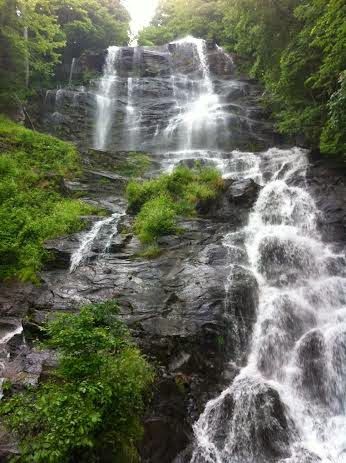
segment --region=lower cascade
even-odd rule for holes
[[[317,226],[319,212],[312,198],[303,186],[307,162],[306,154],[300,149],[283,150],[270,149],[257,159],[263,187],[246,225],[241,232],[244,236],[248,260],[245,266],[255,275],[259,285],[259,303],[248,362],[230,386],[218,397],[210,401],[194,427],[196,442],[192,462],[226,463],[230,462],[255,463],[272,461],[305,463],[320,462],[346,462],[346,279],[343,273],[345,261],[344,254],[333,252],[332,248],[322,242]],[[232,233],[225,238],[232,244]]]
[[[93,204],[108,210],[109,216],[95,219],[85,232],[48,243],[47,248],[60,258],[60,264],[42,271],[42,289],[34,289],[33,313],[43,310],[69,310],[81,304],[112,299],[119,301],[120,316],[130,326],[141,349],[160,364],[158,386],[155,390],[153,405],[146,418],[143,448],[139,449],[144,463],[346,463],[346,286],[344,238],[333,231],[340,221],[337,207],[331,211],[323,199],[343,186],[336,179],[329,191],[322,180],[312,180],[313,159],[304,148],[289,147],[274,131],[260,105],[262,90],[250,79],[236,73],[234,60],[212,42],[188,37],[159,47],[110,47],[101,55],[92,57],[92,65],[80,60],[72,68],[69,88],[47,91],[42,118],[42,128],[46,131],[77,143],[84,157],[85,176],[72,186]],[[159,254],[147,260],[133,229],[134,217],[125,211],[124,191],[129,180],[151,179],[160,173],[170,173],[177,166],[214,166],[222,172],[224,187],[222,195],[196,217],[179,217],[180,234],[159,238]],[[97,77],[83,87],[72,86],[83,66],[88,74]],[[142,157],[150,166],[144,174],[131,171],[131,161]],[[23,328],[10,325],[15,336]]]

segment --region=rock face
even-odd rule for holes
[[[0,314],[16,323],[22,319],[27,344],[23,343],[23,334],[17,333],[6,347],[6,363],[0,376],[11,375],[17,389],[30,382],[34,384],[54,366],[55,359],[47,352],[37,352],[32,346],[33,339],[40,336],[40,324],[58,310],[77,310],[81,304],[116,298],[121,305],[121,314],[142,350],[157,367],[158,374],[153,397],[145,418],[145,435],[140,450],[143,463],[187,463],[191,460],[193,434],[192,425],[199,417],[207,401],[229,385],[246,361],[258,306],[259,287],[256,277],[249,269],[249,259],[244,236],[249,215],[262,189],[263,179],[270,175],[271,152],[254,154],[269,147],[278,140],[258,104],[260,89],[252,81],[236,78],[233,60],[212,43],[202,47],[201,41],[187,41],[156,48],[123,48],[117,51],[113,67],[111,92],[107,95],[111,117],[105,149],[95,149],[95,130],[101,81],[93,81],[86,87],[49,91],[42,106],[40,124],[42,129],[77,143],[83,155],[84,172],[81,178],[63,185],[67,195],[76,194],[110,211],[110,218],[87,217],[88,231],[45,243],[52,257],[42,273],[40,287],[3,282],[0,289]],[[142,257],[143,247],[132,232],[133,217],[125,214],[124,190],[129,179],[128,160],[147,152],[150,161],[143,172],[134,176],[150,178],[177,165],[213,165],[224,173],[224,190],[215,200],[197,204],[198,218],[180,220],[181,235],[160,238],[161,255],[152,259]],[[288,458],[288,429],[292,427],[277,391],[267,384],[259,386],[245,381],[236,383],[221,407],[226,421],[241,404],[254,410],[259,427],[249,424],[250,450],[261,455],[261,463]],[[314,158],[305,176],[294,179],[297,184],[307,183],[322,213],[319,226],[325,237],[343,244],[345,222],[343,203],[346,189],[344,178],[338,170]],[[281,277],[282,242],[273,240],[262,245],[264,257],[259,270],[275,284]],[[306,321],[288,305],[283,305],[287,324],[295,333],[288,333],[287,344],[296,340],[297,326],[314,324],[314,317]],[[101,74],[107,55],[84,57],[78,68]],[[306,338],[300,349],[309,353],[304,361],[316,364],[316,377],[319,373],[319,358],[323,353],[315,353],[317,340]],[[285,283],[297,280],[296,269],[302,257],[299,250],[292,250],[292,268],[285,277]],[[272,368],[265,354],[258,368],[268,375]],[[82,252],[82,258],[71,272],[71,261],[76,252]],[[282,175],[289,166],[280,157]],[[323,394],[323,386],[316,385],[316,395]],[[275,220],[275,211],[268,213],[267,220]],[[302,272],[309,256],[303,256]]]
[[[175,43],[163,47],[141,48],[124,47],[120,49],[116,59],[114,75],[115,79],[110,90],[112,101],[112,121],[109,137],[111,141],[107,146],[113,150],[132,149],[136,146],[148,151],[158,153],[179,148],[186,133],[176,130],[170,135],[170,122],[181,114],[181,105],[186,104],[186,100],[203,73],[198,61],[199,57],[195,42]],[[234,64],[231,58],[220,49],[210,45],[205,51],[208,69],[212,75],[214,90],[219,99],[216,132],[216,139],[203,139],[203,132],[199,132],[198,137],[200,141],[194,148],[210,147],[228,151],[242,146],[252,149],[260,149],[274,144],[277,137],[273,132],[258,104],[261,93],[259,87],[249,80],[237,78]],[[74,141],[87,148],[95,144],[95,114],[97,110],[97,95],[101,93],[96,80],[88,86],[48,91],[42,104],[40,125],[43,130]],[[79,67],[81,71],[86,70],[100,76],[106,53],[101,56],[81,60]]]

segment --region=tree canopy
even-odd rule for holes
[[[83,53],[90,50],[99,51],[113,44],[124,45],[128,42],[129,18],[127,11],[119,0],[0,0],[0,106],[8,106],[15,95],[24,96],[37,87],[47,86],[53,83],[57,64],[62,61],[69,65],[73,57],[78,57]]]
[[[139,42],[144,45],[161,44],[187,34],[191,34],[206,39],[214,39],[228,50],[244,57],[247,65],[245,70],[252,76],[262,81],[266,89],[265,101],[272,110],[279,130],[283,133],[294,135],[303,134],[309,146],[320,147],[322,152],[341,155],[345,153],[346,145],[346,119],[344,106],[346,95],[345,71],[346,67],[346,4],[343,0],[166,0],[161,0],[156,15],[150,25],[139,34]]]
[[[104,303],[83,306],[78,314],[60,314],[45,327],[46,347],[55,350],[58,356],[58,365],[47,382],[41,384],[36,388],[28,388],[20,394],[14,394],[1,403],[0,412],[4,423],[19,441],[21,455],[13,461],[42,463],[95,462],[103,462],[102,455],[107,455],[107,461],[135,463],[139,460],[135,445],[142,436],[142,427],[140,419],[144,410],[144,398],[153,380],[153,370],[132,342],[125,326],[117,317],[118,307],[112,300]]]

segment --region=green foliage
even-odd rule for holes
[[[159,256],[161,253],[162,252],[160,248],[157,244],[151,244],[153,245],[148,245],[143,251],[137,254],[139,258],[140,257],[148,259],[153,259]]]
[[[59,362],[53,377],[47,382],[20,394],[14,395],[1,404],[0,412],[6,426],[19,439],[21,455],[12,461],[44,463],[65,463],[74,461],[93,462],[102,461],[102,455],[106,453],[116,461],[137,462],[138,458],[135,445],[142,434],[140,419],[143,412],[145,395],[153,379],[153,371],[139,351],[132,343],[125,327],[117,318],[117,305],[112,302],[81,307],[79,314],[61,314],[46,327],[47,346],[56,350]]]
[[[119,0],[51,0],[54,11],[58,18],[58,22],[62,29],[66,37],[66,47],[63,52],[63,59],[67,64],[71,63],[73,57],[80,57],[83,52],[88,51],[100,51],[112,44],[126,45],[128,42],[129,15],[126,9]]]
[[[196,166],[193,170],[183,166],[179,166],[170,174],[164,174],[155,179],[142,182],[137,182],[133,181],[128,184],[127,191],[127,196],[129,203],[129,207],[131,211],[138,214],[135,223],[135,232],[143,243],[153,243],[161,236],[177,232],[176,221],[177,214],[188,215],[193,215],[195,212],[195,207],[199,201],[207,201],[216,197],[223,186],[223,182],[219,172],[213,168],[204,168]]]
[[[157,12],[150,26],[140,32],[138,39],[140,45],[161,45],[190,34],[200,38],[220,39],[220,23],[222,19],[222,11],[218,5],[220,0],[191,0],[187,2],[186,0],[160,0]]]
[[[63,177],[70,177],[79,173],[79,161],[78,156],[73,146],[49,136],[43,135],[26,129],[3,118],[0,118],[0,145],[2,150],[0,160],[0,279],[15,277],[25,281],[36,281],[36,273],[41,269],[43,261],[48,257],[43,248],[45,240],[80,230],[83,226],[79,216],[93,212],[94,208],[81,201],[62,197]]]
[[[188,2],[184,0],[161,0],[157,13],[150,26],[142,31],[139,38],[143,44],[161,44],[187,34],[193,34],[202,38],[214,38],[225,48],[242,56],[245,69],[252,76],[262,81],[266,89],[265,98],[277,122],[278,129],[283,133],[292,135],[303,134],[309,145],[315,148],[319,147],[323,153],[344,155],[346,126],[343,107],[345,90],[344,77],[346,62],[346,4],[344,0],[218,0],[211,1],[195,0]]]
[[[55,17],[50,0],[19,0],[15,2],[11,0],[4,0],[0,6],[0,104],[4,107],[11,104],[15,91],[22,97],[28,93],[26,86],[26,79],[29,78],[29,83],[39,82],[42,87],[52,76],[55,66],[59,60],[59,49],[65,45],[64,37]],[[27,39],[24,32],[27,27]]]
[[[342,0],[289,0],[279,1],[237,0],[230,5],[224,0],[225,18],[225,38],[229,36],[235,51],[247,57],[250,63],[249,71],[253,76],[262,80],[266,86],[268,99],[282,133],[294,134],[303,134],[310,146],[321,148],[322,152],[340,154],[345,154],[344,136],[346,126],[340,110],[342,104],[342,84],[340,77],[345,69],[346,57],[346,3]],[[340,81],[341,88],[337,88]]]
[[[146,154],[137,152],[130,152],[128,158],[120,163],[119,164],[116,169],[118,173],[127,177],[139,177],[145,174],[145,173],[149,168],[151,164],[150,158]]]
[[[176,225],[175,220],[176,214],[176,210],[172,201],[169,197],[163,196],[159,196],[146,202],[139,213],[136,218],[134,229],[140,240],[144,243],[151,243],[161,236],[172,234],[176,231]]]
[[[100,51],[112,44],[126,45],[128,41],[129,17],[126,9],[119,0],[1,0],[0,5],[0,108],[3,112],[16,104],[17,96],[23,100],[37,89],[47,86],[54,86],[58,62],[62,61],[66,66],[70,65],[73,57],[79,58],[82,53]]]
[[[328,104],[328,119],[321,136],[321,150],[326,153],[345,156],[346,150],[346,105],[346,71],[341,74],[339,81],[341,87],[332,95]]]

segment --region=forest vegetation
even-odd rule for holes
[[[50,257],[43,247],[46,240],[82,230],[85,224],[81,221],[81,216],[97,212],[94,207],[76,198],[65,195],[64,179],[73,178],[81,173],[81,164],[79,155],[73,145],[49,136],[25,128],[0,116],[0,146],[1,150],[0,165],[0,280],[14,278],[24,281],[37,281],[37,272],[41,270],[43,263]]]
[[[281,133],[292,135],[303,135],[308,146],[319,149],[326,154],[344,156],[346,149],[346,2],[341,0],[161,0],[156,14],[150,26],[140,32],[139,43],[143,45],[160,45],[189,34],[206,39],[212,39],[229,51],[242,57],[243,71],[262,82],[265,88],[263,102],[270,108]]]
[[[139,460],[135,444],[142,436],[142,427],[140,419],[144,410],[145,398],[154,377],[153,370],[133,343],[125,326],[117,317],[118,307],[114,300],[103,303],[83,306],[78,313],[60,314],[42,328],[45,341],[41,344],[41,348],[49,348],[56,353],[58,361],[57,367],[51,372],[49,380],[36,387],[28,387],[24,392],[12,394],[10,384],[5,385],[7,400],[0,404],[0,416],[8,428],[19,441],[21,456],[13,460],[25,463],[61,463],[69,461],[98,462],[105,453],[115,462],[125,462],[134,463]]]

